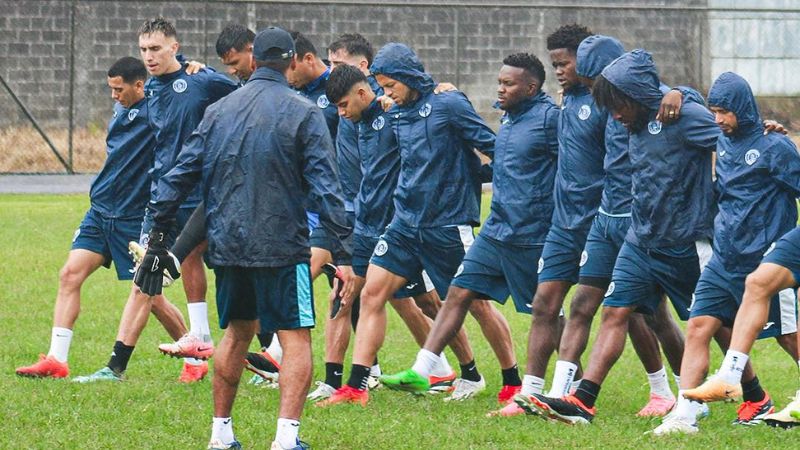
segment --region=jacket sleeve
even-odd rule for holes
[[[690,87],[686,86],[677,86],[672,89],[679,91],[682,94],[683,98],[682,100],[684,104],[687,102],[691,102],[699,104],[705,106],[705,100],[701,93],[694,89]]]
[[[447,105],[450,111],[450,123],[458,132],[461,139],[470,143],[472,147],[491,157],[493,154],[495,138],[495,134],[482,118],[476,112],[466,96],[457,91],[452,93],[443,93],[437,95],[448,95]]]
[[[303,175],[309,190],[309,196],[314,204],[319,206],[318,211],[320,225],[328,231],[331,236],[335,236],[334,243],[334,248],[330,249],[336,264],[347,265],[351,263],[352,248],[351,237],[352,229],[347,225],[342,192],[336,168],[334,153],[326,122],[322,112],[318,110],[312,110],[300,124],[297,137],[303,156]]]
[[[209,75],[209,94],[210,102],[212,103],[227,95],[238,88],[238,84],[235,83],[226,76],[212,71]]]
[[[697,106],[697,107],[682,109],[682,119],[679,119],[679,123],[682,123],[682,135],[686,145],[702,151],[715,152],[717,141],[721,131],[714,121],[713,117],[710,112],[704,107]]]
[[[769,169],[770,173],[779,185],[791,192],[794,197],[800,197],[800,155],[794,145],[782,142],[771,149],[770,165]]]
[[[558,140],[558,122],[561,111],[558,107],[551,107],[545,113],[545,122],[544,120],[546,139],[546,143],[547,149],[552,156],[558,157],[558,149],[559,145]]]

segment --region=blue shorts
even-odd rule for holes
[[[490,298],[502,304],[511,296],[517,312],[530,314],[532,301],[537,287],[537,281],[536,264],[542,254],[543,246],[532,246],[526,247],[507,244],[479,234],[465,256],[462,264],[453,280],[452,285],[469,290]]]
[[[569,282],[573,284],[578,282],[582,251],[586,242],[589,228],[576,230],[567,230],[553,225],[547,235],[541,258],[538,263],[538,282],[561,281]]]
[[[166,242],[168,248],[172,247],[176,239],[196,208],[195,206],[190,208],[179,208],[176,213],[175,220],[175,224],[169,231]],[[149,234],[154,224],[154,220],[152,216],[152,212],[148,209],[146,209],[144,217],[141,223],[141,233],[139,237],[139,244],[146,247],[149,239]]]
[[[367,236],[359,234],[353,234],[353,243],[352,266],[354,274],[362,278],[366,277],[367,270],[371,257],[380,238]],[[402,299],[424,294],[434,289],[432,283],[424,271],[410,280],[408,284],[396,292],[393,297],[397,299]]]
[[[711,261],[703,271],[697,284],[691,306],[690,318],[701,316],[711,316],[721,320],[724,326],[732,327],[744,293],[747,273],[729,273],[713,257]],[[770,304],[768,322],[758,337],[760,339],[779,336],[793,333],[797,331],[797,301],[794,289],[786,289],[773,297]]]
[[[788,269],[793,274],[795,281],[795,287],[800,286],[800,227],[798,227],[788,233],[779,239],[773,249],[767,252],[761,263],[770,263],[779,265]]]
[[[105,259],[103,266],[110,269],[112,260],[119,280],[131,280],[133,277],[134,263],[128,251],[128,242],[139,240],[139,231],[141,227],[141,219],[119,219],[103,217],[96,209],[90,208],[73,236],[72,245],[72,250],[81,249],[90,251],[102,255]]]
[[[295,265],[273,268],[257,268],[226,266],[214,268],[216,279],[216,299],[220,328],[226,328],[231,320],[259,320],[261,332],[305,328],[313,328],[315,323],[314,299],[310,271],[308,263],[299,263]]]
[[[424,270],[430,278],[441,299],[445,299],[448,288],[468,249],[474,241],[472,227],[467,225],[450,226],[431,228],[414,229],[392,223],[380,238],[375,248],[370,262],[410,281]]]
[[[615,263],[631,223],[631,217],[614,217],[598,212],[592,223],[580,262],[580,283],[606,289],[612,277]]]
[[[330,236],[327,230],[323,226],[319,225],[317,220],[317,225],[310,231],[309,240],[309,247],[318,248],[330,251],[335,247],[335,237]],[[346,212],[346,218],[348,226],[352,229],[355,219],[355,215],[351,212]],[[309,218],[309,224],[311,224],[311,220]],[[317,214],[315,213],[306,213],[309,214]]]
[[[604,307],[635,307],[637,311],[646,314],[655,314],[664,294],[668,295],[681,320],[688,320],[693,292],[700,276],[702,256],[710,250],[710,245],[704,242],[696,244],[654,249],[648,249],[625,242],[620,251],[613,271],[612,280],[605,295]]]

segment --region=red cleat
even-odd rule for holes
[[[69,368],[67,362],[60,362],[51,355],[47,356],[40,354],[38,362],[30,366],[20,367],[16,369],[16,374],[23,377],[46,378],[66,378],[69,374]]]
[[[505,405],[509,403],[513,398],[516,394],[520,393],[522,385],[517,386],[505,385],[497,395],[497,399],[499,404]]]
[[[179,377],[179,382],[184,383],[191,383],[200,381],[207,375],[209,370],[207,362],[203,361],[200,365],[195,365],[184,362],[183,368]]]
[[[338,389],[327,399],[314,404],[317,407],[324,407],[344,403],[360,403],[363,408],[367,405],[369,398],[368,390],[355,389],[350,386],[345,384],[345,385]]]

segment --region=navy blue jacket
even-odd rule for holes
[[[476,148],[490,155],[494,145],[495,135],[461,92],[447,92],[433,95],[435,84],[411,49],[405,45],[393,43],[385,46],[378,52],[371,68],[372,74],[382,74],[405,84],[418,92],[421,96],[411,104],[393,107],[390,114],[399,145],[401,158],[401,168],[395,198],[395,222],[405,226],[422,228],[469,224],[475,226],[479,224],[481,182],[480,178],[481,162],[472,149]]]
[[[169,223],[181,201],[202,178],[209,245],[208,255],[213,265],[253,267],[280,267],[308,261],[310,255],[308,243],[308,221],[304,207],[307,196],[312,195],[319,206],[319,221],[331,235],[343,240],[351,233],[346,224],[342,194],[337,178],[333,149],[323,115],[316,106],[290,89],[284,75],[267,68],[258,68],[245,86],[208,108],[204,119],[183,147],[177,165],[158,182],[158,198],[151,205],[157,225]],[[348,264],[350,251],[338,244],[333,252],[337,264]]]
[[[326,87],[331,71],[328,67],[324,73],[320,75],[317,79],[302,87],[299,92],[317,106],[323,113],[330,135],[332,142],[336,142],[339,120],[338,112],[336,105],[331,103],[326,96]]]
[[[490,214],[481,230],[482,234],[497,240],[515,245],[538,245],[543,244],[551,223],[554,206],[552,196],[558,156],[558,143],[557,132],[559,109],[548,95],[541,91],[536,95],[503,115],[495,143],[493,162],[493,193]]]
[[[355,200],[358,195],[359,189],[362,179],[361,160],[360,162],[358,139],[358,125],[347,119],[341,117],[338,123],[338,128],[336,142],[336,154],[340,180],[345,200],[345,207],[348,212],[354,211]]]
[[[709,93],[708,105],[719,107],[734,113],[737,117],[738,127],[734,134],[720,136],[717,145],[717,157],[716,168],[719,211],[714,221],[714,258],[719,260],[727,271],[750,274],[758,265],[763,255],[776,240],[796,226],[798,216],[796,199],[800,194],[800,155],[791,140],[782,134],[772,133],[765,136],[757,105],[749,85],[742,77],[730,72],[725,72],[715,81]]]
[[[647,127],[630,134],[629,153],[633,170],[632,183],[633,194],[632,225],[626,238],[629,242],[643,247],[652,248],[686,245],[699,239],[711,237],[715,203],[711,171],[711,157],[720,133],[711,114],[705,107],[693,102],[683,104],[680,118],[671,125],[663,125],[655,119],[663,94],[655,66],[649,53],[639,48],[620,57],[602,71],[603,77],[634,100],[647,107],[649,114]]]
[[[150,122],[156,137],[155,159],[152,171],[151,199],[156,198],[156,188],[158,179],[174,167],[182,146],[200,122],[207,107],[231,92],[237,89],[237,85],[226,76],[208,69],[204,69],[193,75],[186,74],[184,65],[180,70],[170,74],[152,77],[146,82],[145,91],[148,101]],[[196,207],[200,200],[199,186],[186,200],[183,207],[192,208]]]
[[[115,103],[112,119],[109,124],[106,141],[107,157],[103,167],[92,183],[90,191],[91,207],[107,218],[141,219],[150,196],[150,178],[141,176],[152,168],[155,145],[155,138],[148,121],[148,110],[146,98],[128,108],[124,108],[120,103]]]

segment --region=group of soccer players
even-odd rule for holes
[[[494,416],[528,415],[570,423],[591,423],[602,382],[622,352],[628,334],[647,373],[651,393],[639,416],[666,416],[653,434],[698,432],[697,421],[709,412],[705,402],[743,397],[734,424],[800,425],[800,396],[778,414],[747,359],[755,338],[772,337],[797,361],[797,288],[800,283],[800,244],[796,199],[800,194],[800,154],[777,123],[762,120],[747,81],[729,71],[715,81],[706,100],[694,88],[664,86],[649,52],[639,49],[627,53],[619,41],[574,24],[562,26],[547,37],[548,56],[563,94],[559,105],[544,91],[545,65],[529,52],[507,55],[499,68],[496,106],[504,113],[496,134],[457,87],[435,81],[409,46],[391,42],[378,51],[360,34],[344,34],[327,47],[327,62],[304,34],[271,27],[256,33],[238,24],[225,27],[217,41],[216,52],[238,82],[180,55],[175,27],[163,17],[146,21],[137,33],[141,58],[123,57],[108,70],[108,84],[116,103],[108,131],[106,163],[90,188],[91,206],[75,235],[60,278],[50,350],[33,365],[16,369],[21,376],[67,378],[67,356],[80,305],[80,286],[95,269],[114,263],[119,279],[135,279],[107,366],[75,382],[120,381],[151,311],[176,342],[158,346],[163,353],[185,359],[180,382],[203,380],[214,354],[214,414],[209,449],[241,448],[232,429],[231,411],[244,366],[255,372],[254,382],[279,384],[281,403],[273,449],[308,448],[298,437],[299,421],[306,400],[320,407],[368,402],[370,390],[380,386],[412,392],[447,392],[446,400],[466,400],[486,388],[462,324],[470,311],[498,359],[503,379]],[[387,301],[396,310],[421,348],[410,370],[383,376],[377,358],[386,333]],[[308,394],[312,380],[311,329],[315,323],[312,282],[324,272],[333,286],[325,322],[325,378]],[[508,323],[491,301],[505,303],[510,296],[518,313],[532,315],[525,372],[521,379]],[[207,319],[204,261],[214,269],[218,314],[224,337],[214,349]],[[161,289],[180,276],[189,302],[189,326]],[[601,325],[587,368],[580,365],[594,316],[602,305]],[[726,353],[720,372],[706,380],[712,336]],[[491,211],[479,234],[481,182],[493,184]],[[352,327],[356,336],[347,383],[342,377]],[[554,351],[559,353],[549,390],[545,392],[545,372]],[[458,378],[442,350],[450,345],[462,372]],[[662,347],[680,392],[675,397],[661,355]],[[675,321],[666,296],[687,326],[686,339]],[[577,283],[567,314],[563,308],[565,297]],[[246,352],[256,335],[262,352]]]

